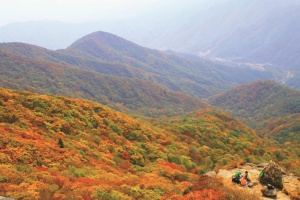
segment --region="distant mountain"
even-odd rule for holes
[[[281,66],[290,71],[298,70],[300,42],[298,33],[300,28],[299,17],[300,3],[296,0],[289,0],[285,1],[277,0],[226,0],[224,1],[212,1],[203,5],[202,1],[192,1],[183,3],[178,1],[169,1],[148,12],[126,21],[106,21],[90,22],[78,24],[72,24],[50,21],[19,23],[10,24],[0,28],[0,42],[6,42],[19,41],[56,49],[61,48],[65,48],[75,40],[91,32],[102,30],[116,34],[147,47],[164,50],[170,49],[175,51],[194,54],[204,56],[211,58],[220,57],[227,60],[238,62],[270,64]]]
[[[148,37],[148,43],[145,39],[146,47],[154,43],[156,48],[171,49],[177,51],[212,57],[219,57],[240,62],[263,63],[269,63],[277,65],[282,65],[288,69],[296,69],[299,62],[297,54],[299,51],[299,37],[295,31],[300,29],[299,16],[300,5],[299,1],[293,0],[286,1],[274,0],[266,0],[262,1],[258,0],[230,0],[214,5],[204,10],[191,8],[189,13],[184,13],[184,15],[177,14],[177,27],[172,27],[172,29],[152,30],[159,32],[155,38]],[[178,20],[182,17],[185,20]]]
[[[247,124],[254,128],[261,127],[265,120],[274,119],[278,117],[284,116],[297,113],[300,113],[300,92],[278,84],[274,82],[270,81],[255,81],[257,82],[244,84],[235,87],[225,92],[210,98],[210,103],[223,109],[237,117],[241,118]]]
[[[67,23],[56,21],[45,20],[43,21],[19,22],[10,24],[0,27],[0,42],[19,42],[32,44],[46,48],[55,50],[58,49],[64,49],[72,43],[77,39],[92,32],[99,31],[97,30],[102,29],[95,23]]]
[[[176,114],[201,108],[205,106],[199,99],[179,92],[175,92],[156,84],[138,79],[113,76],[107,75],[103,75],[94,71],[83,69],[69,65],[64,65],[53,62],[46,61],[42,59],[32,58],[27,57],[7,51],[0,50],[0,67],[2,72],[0,75],[0,86],[3,87],[36,92],[42,94],[57,94],[72,97],[77,97],[97,101],[110,106],[114,108],[136,114],[141,114],[153,116]]]
[[[27,92],[19,92],[11,90],[0,89],[0,161],[1,195],[12,197],[16,199],[22,198],[31,199],[98,199],[160,199],[166,195],[176,197],[183,195],[185,189],[192,183],[199,183],[199,174],[217,167],[226,166],[232,166],[245,162],[244,158],[257,160],[261,159],[261,141],[253,131],[224,112],[209,110],[200,111],[184,120],[178,120],[179,124],[172,129],[172,122],[167,125],[167,129],[156,127],[150,124],[113,110],[103,105],[94,102],[55,96],[39,95]],[[226,150],[222,149],[225,145],[229,146]]]
[[[275,139],[278,143],[283,144],[287,142],[293,142],[289,145],[295,146],[299,146],[300,143],[299,138],[300,130],[299,126],[300,114],[300,92],[291,89],[270,81],[257,81],[257,82],[241,85],[221,94],[215,96],[210,99],[210,103],[225,110],[234,116],[239,118],[251,127],[257,130],[260,135],[269,138]]]
[[[0,44],[1,49],[14,52],[28,57],[41,59],[62,64],[66,64],[88,69],[104,74],[140,79],[162,85],[172,90],[186,93],[190,95],[201,97],[206,97],[228,89],[234,85],[259,79],[270,79],[274,78],[274,74],[269,72],[237,66],[235,67],[218,64],[195,57],[167,52],[167,53],[142,47],[117,36],[103,32],[95,32],[84,37],[74,42],[71,46],[64,50],[53,51],[30,45],[19,43],[4,43]]]

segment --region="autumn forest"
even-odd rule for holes
[[[233,168],[246,163],[259,164],[273,160],[280,164],[287,172],[300,176],[300,125],[300,92],[272,81],[275,75],[269,71],[258,71],[250,68],[226,66],[196,57],[144,48],[109,33],[97,32],[81,38],[66,49],[54,51],[27,44],[17,43],[0,43],[0,195],[18,199],[84,199],[188,199],[186,190],[192,183],[195,187],[191,193],[195,199],[230,199],[231,189],[220,186],[211,188],[203,176],[206,172]]]

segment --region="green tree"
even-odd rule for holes
[[[65,148],[63,141],[61,138],[59,138],[58,143],[59,147],[61,148]]]

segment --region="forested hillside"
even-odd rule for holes
[[[265,125],[264,123],[268,120],[275,119],[279,117],[283,117],[291,114],[295,114],[300,112],[300,92],[278,84],[274,82],[270,81],[258,81],[256,82],[240,85],[231,89],[228,91],[217,95],[211,98],[210,101],[212,104],[221,108],[237,117],[241,118],[244,122],[254,128],[260,129]]]
[[[116,109],[135,114],[150,116],[170,115],[179,114],[183,112],[206,107],[199,99],[179,92],[175,92],[154,83],[145,81],[139,79],[105,75],[89,70],[71,66],[59,64],[35,58],[29,58],[7,51],[0,50],[0,67],[2,72],[0,75],[0,85],[3,87],[21,90],[26,90],[43,94],[57,94],[72,97],[77,97],[96,101],[110,106]]]
[[[259,162],[265,156],[272,156],[272,153],[264,153],[264,146],[261,139],[251,130],[225,113],[208,109],[197,112],[184,119],[175,118],[164,122],[155,122],[157,127],[135,119],[127,115],[114,111],[109,108],[98,103],[82,100],[63,97],[32,94],[28,92],[17,92],[12,90],[0,89],[0,138],[0,182],[1,194],[19,199],[101,199],[105,198],[122,199],[159,199],[166,195],[176,197],[182,196],[183,191],[190,183],[197,182],[200,173],[219,167],[232,166],[248,161]]]
[[[266,196],[262,188],[274,192],[274,188],[269,190],[269,183],[278,188],[278,199],[285,198],[297,199],[300,195],[300,90],[299,52],[300,48],[300,0],[165,0],[160,2],[152,0],[108,1],[82,0],[75,3],[54,1],[10,0],[0,4],[6,12],[0,13],[0,24],[16,22],[0,27],[0,41],[9,43],[0,43],[0,199],[31,200],[228,200],[262,200],[261,193]],[[232,175],[238,171],[247,172],[251,174],[245,186],[232,183]],[[47,16],[56,20],[66,20],[74,24],[46,20]],[[45,21],[25,22],[30,18],[39,20],[41,16]],[[108,19],[98,21],[102,16]]]
[[[151,82],[162,85],[172,90],[186,93],[194,96],[203,97],[207,97],[230,88],[234,85],[260,79],[269,79],[274,77],[273,73],[258,70],[239,67],[231,67],[218,64],[195,57],[191,58],[188,56],[176,54],[172,54],[145,48],[119,37],[111,34],[99,31],[88,35],[74,42],[68,49],[53,51],[31,45],[19,43],[4,43],[0,44],[2,50],[10,51],[27,57],[36,58],[61,64],[66,64],[95,71],[104,74],[129,78],[135,78]]]
[[[300,92],[270,81],[257,81],[257,82],[241,85],[234,88],[224,93],[217,95],[209,100],[214,105],[222,108],[236,117],[241,119],[246,124],[255,129],[259,135],[263,137],[265,142],[270,139],[276,141],[278,145],[273,146],[282,147],[286,150],[283,152],[276,151],[276,156],[279,161],[283,162],[287,168],[294,168],[295,172],[299,173],[299,168],[295,163],[299,163],[299,156],[300,150],[299,148],[300,142],[299,138],[300,134],[299,122],[300,118]],[[293,164],[293,158],[295,162]]]

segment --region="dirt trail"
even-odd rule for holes
[[[259,183],[258,179],[260,171],[263,169],[251,164],[247,164],[234,169],[229,170],[221,169],[220,169],[216,176],[222,177],[223,179],[224,184],[230,187],[236,187],[241,189],[242,190],[247,190],[247,192],[257,194],[258,196],[262,196],[261,190],[263,187],[263,185]],[[281,200],[300,199],[300,181],[294,176],[284,176],[283,179],[284,184],[284,188],[281,192],[277,189],[277,199]],[[250,173],[253,186],[252,188],[240,186],[236,184],[231,182],[232,175],[236,173],[238,171],[244,172],[247,171]],[[264,199],[266,200],[271,198],[269,198],[263,197],[260,199]],[[284,191],[290,195],[291,196],[289,196],[283,192]]]

